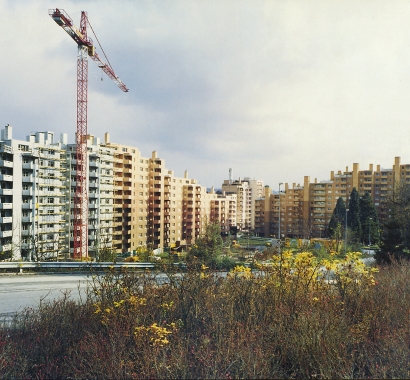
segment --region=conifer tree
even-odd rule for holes
[[[360,220],[360,213],[359,194],[354,187],[350,195],[350,199],[348,207],[347,224],[353,235],[353,239],[357,241],[361,239],[362,234],[362,230]]]
[[[362,198],[361,196],[359,203],[360,209],[360,220],[362,231],[361,241],[368,246],[369,242],[369,230],[370,232],[370,242],[374,244],[379,242],[379,224],[377,211],[373,203],[373,201],[369,193],[367,191]]]
[[[346,208],[345,203],[342,197],[339,197],[336,206],[334,210],[328,227],[329,235],[333,236],[338,226],[338,224],[344,228],[345,224]]]
[[[383,225],[383,231],[381,239],[380,249],[376,254],[376,260],[380,263],[386,262],[389,263],[391,258],[400,259],[410,259],[410,185],[405,182],[396,184],[394,192],[388,201],[387,206],[389,210],[389,218]]]

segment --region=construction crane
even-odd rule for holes
[[[87,23],[95,34],[88,20],[86,12],[81,11],[80,29],[75,27],[72,20],[63,9],[49,9],[49,14],[53,20],[69,34],[72,39],[76,42],[78,47],[77,62],[77,118],[76,141],[76,180],[74,202],[74,219],[73,224],[74,246],[73,258],[79,258],[88,257],[88,203],[87,180],[87,137],[88,133],[87,122],[87,104],[88,82],[88,55],[106,73],[109,78],[113,80],[122,91],[128,92],[128,88],[125,85],[115,74],[96,36],[95,37],[108,63],[107,65],[97,54],[93,42],[87,35]]]

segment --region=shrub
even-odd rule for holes
[[[27,310],[16,317],[11,326],[0,330],[0,377],[5,378],[222,378],[403,378],[409,377],[410,337],[410,263],[395,263],[379,272],[363,266],[357,253],[351,253],[345,259],[321,261],[307,251],[296,255],[285,252],[272,258],[272,264],[262,266],[256,271],[238,264],[227,274],[216,272],[206,264],[188,266],[183,274],[173,266],[169,267],[166,281],[161,277],[160,287],[155,273],[116,272],[112,270],[103,275],[93,277],[86,299],[76,304],[67,297],[57,302],[41,304],[38,310]]]

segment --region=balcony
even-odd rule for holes
[[[0,209],[12,209],[12,203],[0,203]]]
[[[0,217],[0,224],[12,223],[12,218],[11,216],[9,217]]]
[[[0,249],[3,251],[10,251],[11,249],[11,244],[6,244],[2,246],[0,246]]]
[[[12,168],[13,166],[13,162],[11,161],[4,160],[0,160],[0,167],[7,167]]]
[[[0,195],[13,195],[13,190],[11,189],[0,189]],[[23,194],[24,196],[24,193]]]
[[[0,181],[13,181],[13,177],[12,175],[4,174],[0,174]],[[23,181],[24,183],[24,179],[29,177],[30,178],[32,179],[32,177],[30,176],[26,177],[23,177]],[[31,181],[33,180],[29,181],[29,182],[33,182]]]

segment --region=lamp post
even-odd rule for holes
[[[350,209],[346,208],[345,226],[345,256],[347,252],[347,214],[349,210]]]
[[[370,249],[371,244],[370,239],[370,227],[372,222],[372,218],[369,218],[369,225],[368,238],[369,250],[368,250],[369,252],[368,252],[370,256]]]
[[[280,188],[283,183],[279,183],[279,212],[278,216],[279,218],[278,225],[278,229],[279,247],[279,254],[281,251],[281,201],[281,197],[280,199],[281,193]]]

